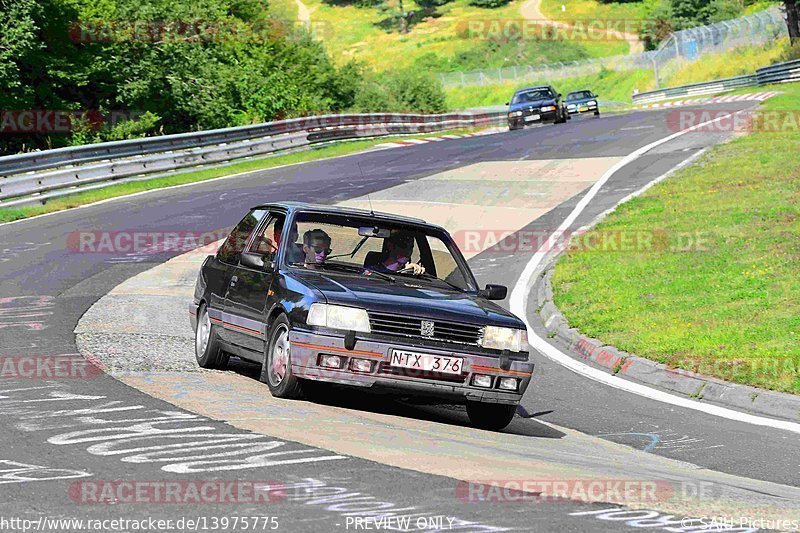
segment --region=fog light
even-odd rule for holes
[[[368,373],[372,371],[372,361],[368,360],[360,359],[351,359],[350,364],[350,369],[357,372],[363,372]]]
[[[516,391],[518,387],[518,379],[505,377],[499,380],[498,388],[502,390]]]
[[[492,384],[492,377],[487,375],[474,375],[472,379],[472,385],[478,387],[491,388]]]
[[[319,359],[319,365],[323,367],[330,368],[341,368],[342,358],[338,356],[332,355],[321,355]]]

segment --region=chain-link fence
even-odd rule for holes
[[[652,69],[658,86],[665,77],[686,62],[692,62],[707,54],[718,53],[738,48],[761,45],[789,35],[782,8],[774,8],[737,19],[675,32],[662,42],[656,50],[634,54],[543,65],[519,66],[464,72],[443,73],[438,76],[445,88],[451,87],[533,82],[539,82],[592,75],[604,70],[625,71]]]

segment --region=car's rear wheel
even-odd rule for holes
[[[481,429],[497,431],[503,429],[510,424],[516,411],[517,405],[512,405],[475,402],[467,402],[466,409],[468,415],[471,423],[476,427]]]
[[[226,367],[230,356],[221,350],[216,327],[211,322],[206,305],[203,303],[198,311],[197,320],[197,324],[195,332],[195,345],[196,359],[200,367],[210,369],[222,369]]]
[[[265,356],[263,360],[260,380],[266,383],[272,395],[279,398],[292,399],[299,398],[302,394],[300,380],[291,372],[291,353],[289,336],[291,329],[291,325],[286,315],[281,315],[273,321],[265,348]]]

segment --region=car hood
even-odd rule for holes
[[[320,291],[329,303],[362,308],[372,311],[482,325],[495,325],[524,329],[524,323],[515,316],[495,303],[470,293],[463,293],[452,289],[440,287],[423,280],[405,279],[400,278],[394,283],[379,278],[333,272],[317,272],[293,271],[290,276]]]
[[[527,102],[523,103],[513,104],[509,106],[509,112],[523,110],[527,109],[531,107],[536,108],[547,106],[556,106],[556,99],[544,99],[542,100]]]

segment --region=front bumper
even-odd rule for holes
[[[508,117],[508,121],[509,127],[519,127],[526,125],[545,123],[555,123],[558,117],[557,111],[551,111],[547,112],[539,112],[516,117]],[[531,117],[537,115],[540,117],[536,119],[532,119]]]
[[[581,104],[573,108],[569,107],[567,108],[570,115],[583,114],[590,113],[595,114],[599,112],[599,106],[596,104]]]
[[[403,343],[391,343],[369,340],[358,340],[353,350],[347,350],[344,346],[344,338],[295,330],[290,333],[292,373],[302,378],[360,387],[385,392],[458,402],[471,401],[515,405],[519,403],[530,382],[534,364],[526,361],[512,361],[508,370],[501,369],[497,357],[461,353],[457,349],[447,350],[416,346]],[[406,370],[390,366],[391,349],[409,350],[419,353],[463,358],[464,362],[461,375],[435,375],[417,370]],[[344,360],[340,369],[323,368],[319,364],[320,355],[336,355]],[[357,372],[350,370],[350,359],[364,359],[372,361],[372,370],[368,372]],[[499,377],[509,377],[519,379],[517,391],[498,390]],[[491,388],[483,388],[472,385],[472,377],[476,374],[493,376]]]

